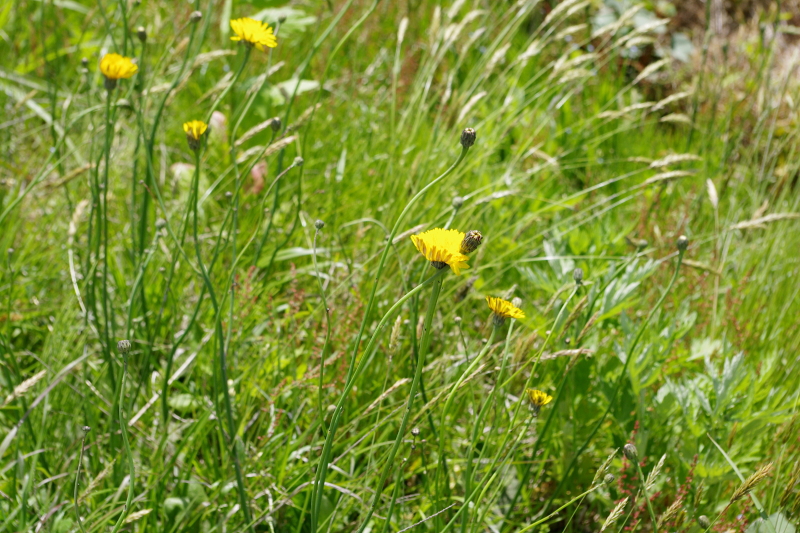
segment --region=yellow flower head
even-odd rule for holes
[[[100,72],[108,79],[114,80],[131,78],[138,71],[138,67],[130,58],[114,53],[109,53],[102,58],[100,64]]]
[[[208,128],[207,124],[198,120],[193,120],[183,124],[183,128],[187,136],[187,140],[190,148],[195,151],[199,150],[201,140]]]
[[[552,396],[551,396],[544,392],[536,389],[526,389],[526,393],[534,408],[534,411],[538,414],[540,408],[545,405],[549,403],[553,400]]]
[[[452,229],[448,230],[436,228],[417,235],[412,235],[411,239],[418,251],[436,268],[441,269],[448,265],[456,275],[460,275],[460,270],[470,268],[466,262],[468,257],[461,252],[461,244],[466,234]]]
[[[510,302],[500,298],[487,296],[486,299],[489,307],[493,312],[495,316],[503,319],[508,318],[514,318],[516,319],[525,318],[524,312]]]
[[[277,40],[271,27],[260,21],[245,17],[229,21],[231,26],[236,35],[230,38],[234,41],[243,41],[249,45],[254,46],[263,51],[265,47],[274,48],[277,46]]]

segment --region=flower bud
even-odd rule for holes
[[[81,428],[84,434],[88,434],[91,430],[91,427],[87,425],[85,425]]]
[[[709,518],[705,515],[702,515],[697,518],[698,525],[704,529],[709,529],[711,525]]]
[[[84,68],[88,67],[88,58],[84,57],[81,59],[81,63]]]
[[[467,128],[462,131],[460,142],[464,148],[469,148],[475,144],[476,138],[476,131],[472,128]]]
[[[155,227],[160,230],[167,226],[167,222],[165,219],[161,218],[157,218],[155,222]]]
[[[325,225],[324,221],[317,219],[314,225],[317,231],[321,230]]]
[[[125,354],[129,353],[129,352],[131,348],[131,344],[129,340],[120,340],[117,344],[117,348],[119,353],[124,355]]]
[[[303,165],[304,164],[304,160],[303,158],[298,156],[294,159],[293,164],[295,167],[299,167]]]
[[[688,238],[684,235],[681,235],[677,240],[676,244],[679,251],[680,252],[685,252],[688,247],[689,242]]]
[[[277,132],[281,129],[282,123],[280,117],[275,117],[271,119],[270,125],[271,129],[275,132]]]
[[[573,272],[573,278],[576,284],[580,285],[582,284],[583,276],[584,274],[582,269],[580,268],[576,268]]]
[[[460,247],[460,252],[463,254],[467,254],[471,253],[477,249],[482,242],[482,235],[480,231],[476,230],[469,230],[465,235]]]
[[[609,485],[610,485],[615,481],[615,477],[614,475],[609,473],[604,476],[603,480],[604,484]]]
[[[455,196],[452,202],[452,205],[454,209],[459,209],[462,207],[463,203],[463,198],[460,196]]]
[[[414,437],[418,437],[420,434],[420,429],[417,427],[416,427],[412,429],[411,432]]]
[[[147,34],[146,30],[143,26],[139,26],[136,31],[137,36],[140,41],[140,42],[145,43],[147,39]]]
[[[633,462],[638,462],[638,451],[635,445],[631,443],[627,443],[623,448],[623,452],[626,458]]]
[[[515,307],[520,308],[522,304],[522,299],[519,297],[514,297],[511,301],[512,305]]]
[[[196,23],[201,20],[203,15],[201,11],[193,11],[190,15],[190,22],[192,23]]]

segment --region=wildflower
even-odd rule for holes
[[[197,151],[200,146],[200,142],[208,127],[206,123],[198,120],[193,120],[183,124],[183,128],[186,133],[188,145],[193,151]]]
[[[245,17],[246,18],[235,19],[230,21],[230,25],[236,35],[230,38],[234,41],[243,41],[249,46],[254,46],[263,51],[265,47],[274,48],[277,46],[277,40],[271,27],[260,21]]]
[[[131,78],[138,70],[138,66],[129,58],[115,53],[111,53],[106,55],[101,59],[100,66],[100,70],[105,79],[104,81],[106,89],[110,91],[116,88],[117,80]]]
[[[468,254],[473,252],[479,247],[482,242],[482,235],[480,231],[476,230],[469,230],[466,234],[461,244],[460,251],[463,254]]]
[[[553,398],[545,392],[535,389],[526,389],[526,393],[530,401],[533,406],[535,414],[539,415],[538,414],[541,407],[551,402]]]
[[[489,307],[493,312],[493,318],[495,326],[500,327],[506,318],[513,318],[517,319],[524,318],[525,316],[524,312],[510,302],[500,298],[487,296],[486,299]]]
[[[458,276],[461,270],[469,268],[466,262],[468,258],[461,251],[461,244],[466,234],[456,230],[448,230],[437,228],[410,237],[418,251],[437,269],[442,269],[446,266],[450,266],[451,270]]]

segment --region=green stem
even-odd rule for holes
[[[246,523],[251,523],[250,512],[243,478],[239,453],[239,448],[236,444],[237,433],[232,411],[232,404],[228,388],[227,367],[223,334],[220,321],[215,319],[215,331],[219,348],[219,361],[220,375],[219,379],[225,404],[225,414],[227,422],[231,452],[235,470],[241,509]],[[219,317],[220,309],[208,272],[203,262],[198,233],[198,212],[200,164],[201,163],[200,150],[198,149],[195,156],[195,170],[193,182],[193,237],[197,261],[214,310],[215,317]],[[250,528],[251,533],[253,529],[251,524]]]
[[[83,523],[80,516],[79,499],[78,490],[79,488],[80,474],[85,443],[86,438],[86,434],[85,432],[82,440],[80,452],[73,493],[76,518],[80,529],[82,533],[86,533]]]
[[[383,488],[391,470],[394,466],[394,459],[402,441],[422,374],[425,363],[425,358],[430,346],[432,330],[432,323],[443,280],[442,276],[435,276],[428,307],[423,325],[423,333],[419,355],[416,362],[416,369],[409,394],[407,406],[394,442],[376,487],[372,502],[366,516],[357,532],[363,533],[368,526],[370,520],[378,505]]]
[[[326,320],[326,334],[320,357],[319,374],[318,401],[318,407],[320,420],[324,422],[323,397],[324,373],[324,369],[326,357],[330,339],[331,331],[330,311],[327,301],[326,294],[318,266],[317,257],[317,239],[319,234],[320,228],[316,228],[313,244],[313,260],[315,272],[317,278],[325,312]],[[319,424],[323,431],[323,435],[327,436],[324,423]]]
[[[361,341],[375,303],[379,280],[383,272],[390,249],[403,221],[413,205],[429,190],[454,171],[463,160],[469,148],[462,145],[462,149],[456,161],[443,173],[423,188],[408,202],[399,216],[387,239],[386,244],[380,258],[371,293],[354,345],[349,364],[345,389],[337,405],[322,452],[321,462],[317,470],[316,481],[314,485],[315,498],[312,502],[312,533],[316,532],[315,527],[321,504],[325,477],[329,465],[326,453],[330,453],[343,403],[347,394],[352,387],[355,376],[355,364]],[[408,295],[415,293],[413,289]]]
[[[649,496],[647,489],[645,477],[644,476],[639,463],[638,460],[635,463],[642,489],[642,491],[647,507],[650,516],[653,524],[653,532],[658,533],[657,520]]]
[[[127,353],[123,353],[123,373],[121,379],[118,403],[119,422],[128,464],[129,478],[128,494],[124,508],[111,533],[117,533],[121,527],[125,519],[129,515],[133,499],[135,480],[135,467],[133,461],[133,457],[128,438],[127,421],[124,410],[125,401],[124,403],[125,382],[127,373],[128,361],[128,357]]]

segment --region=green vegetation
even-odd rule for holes
[[[321,1],[278,3],[270,0],[118,1],[18,0],[0,5],[0,251],[0,429],[0,531],[216,531],[323,532],[724,531],[794,533],[800,516],[800,358],[798,136],[800,90],[787,42],[793,30],[776,3],[759,12],[752,31],[724,37],[711,23],[695,37],[695,48],[663,18],[663,5],[578,1]],[[483,238],[458,276],[410,237],[434,228],[481,231]],[[262,49],[232,40],[231,18],[252,17],[273,26],[279,45]],[[139,71],[111,83],[99,69],[107,52],[133,58]],[[487,295],[512,301],[526,316],[501,320],[487,307]]]

